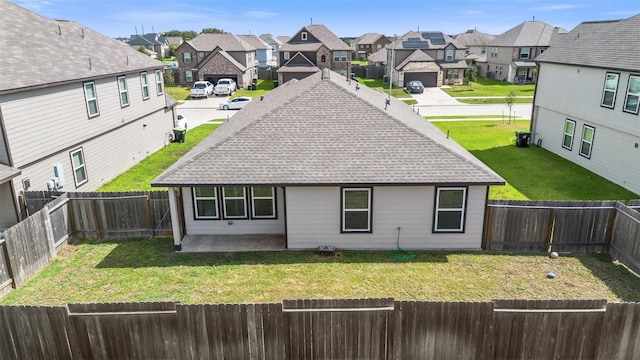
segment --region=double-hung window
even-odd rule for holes
[[[183,54],[183,59],[184,63],[188,63],[187,64],[192,62],[191,54],[190,52],[186,52],[184,53]]]
[[[149,86],[148,82],[147,73],[146,72],[142,72],[141,74],[140,72],[140,78],[142,89],[142,96],[145,100],[149,98]]]
[[[629,78],[629,82],[626,95],[625,102],[624,111],[629,113],[638,114],[639,110],[640,88],[640,75],[631,75]]]
[[[347,60],[347,51],[334,51],[333,56],[333,61],[336,62],[346,62]]]
[[[158,96],[163,94],[163,86],[162,71],[160,70],[156,70],[155,72],[156,84],[157,90],[157,94]]]
[[[603,93],[601,102],[601,106],[613,109],[615,105],[615,101],[619,79],[619,73],[607,73],[606,75]]]
[[[188,70],[189,71],[185,71],[185,80],[188,82],[192,82],[193,80],[193,75],[192,71]]]
[[[454,59],[454,50],[450,49],[447,49],[446,52],[446,61],[453,61]]]
[[[466,199],[466,188],[442,187],[444,188],[437,188],[435,212],[434,232],[464,232]]]
[[[274,188],[272,187],[251,187],[252,209],[252,218],[259,218],[272,219],[276,217],[276,206]]]
[[[127,88],[126,76],[121,76],[117,78],[120,97],[120,101],[121,107],[124,107],[129,105],[128,89]]]
[[[87,109],[89,117],[93,117],[99,115],[99,110],[96,90],[94,82],[87,82],[83,84]]]
[[[88,180],[83,150],[84,149],[80,148],[75,150],[70,153],[73,170],[74,174],[74,178],[76,187],[77,187],[87,182]]]
[[[590,158],[592,151],[595,129],[594,127],[586,125],[583,126],[581,145],[580,151],[580,155],[585,157]]]
[[[217,189],[214,187],[197,187],[193,188],[193,192],[195,216],[196,219],[219,219]]]
[[[290,58],[290,52],[286,51],[283,54],[284,61],[285,60],[289,60]]]
[[[244,187],[222,187],[223,209],[223,213],[225,218],[238,218],[242,219],[247,217],[246,191]]]
[[[565,123],[563,139],[562,147],[569,150],[572,150],[573,137],[574,137],[576,122],[572,120],[568,119],[566,119]]]
[[[520,54],[519,58],[522,59],[529,59],[530,57],[530,48],[520,48]]]
[[[372,188],[342,188],[342,232],[371,232],[371,218]]]

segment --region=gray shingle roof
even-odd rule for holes
[[[491,46],[518,47],[528,46],[533,47],[539,47],[550,46],[553,38],[559,34],[566,33],[566,30],[546,24],[547,23],[536,21],[526,21],[500,35],[496,36],[489,44]]]
[[[146,69],[159,69],[163,67],[162,63],[143,54],[125,43],[103,35],[74,22],[48,19],[5,0],[0,0],[0,14],[3,14],[0,23],[0,48],[2,52],[2,76],[0,76],[0,93],[7,91],[18,91],[29,87],[48,85],[134,72]]]
[[[282,45],[284,42],[279,39],[279,38],[274,36],[270,34],[262,34],[258,37],[262,40],[265,41],[268,39],[270,39],[277,45]]]
[[[598,67],[636,71],[640,71],[640,14],[624,20],[593,22],[585,22],[580,24],[570,32],[558,38],[549,49],[535,59],[540,62],[549,62]]]
[[[187,41],[196,51],[212,51],[215,47],[219,47],[225,51],[230,52],[243,52],[254,51],[255,47],[233,34],[229,33],[219,34],[205,33],[199,35],[191,40]]]
[[[238,37],[246,42],[252,46],[256,49],[268,49],[269,45],[257,36],[255,35],[237,35]]]
[[[455,40],[464,45],[468,47],[475,46],[481,46],[489,44],[496,36],[494,35],[483,33],[476,30],[470,30],[464,33],[461,33],[455,36]]]
[[[367,33],[363,35],[354,40],[353,43],[357,45],[362,44],[374,44],[379,38],[385,36],[377,33]]]
[[[344,50],[350,51],[351,47],[333,33],[326,27],[323,25],[306,25],[301,31],[305,29],[310,33],[323,44],[331,51]],[[288,44],[283,44],[283,49],[292,46],[296,47],[305,45],[307,44]],[[301,51],[309,51],[307,50],[298,50]]]
[[[401,63],[397,65],[395,69],[398,70],[402,70],[405,66],[411,62],[435,62],[435,59],[434,59],[430,56],[421,50],[414,50],[408,57],[404,59]]]
[[[325,69],[301,80],[292,80],[264,95],[264,100],[255,99],[153,181],[152,186],[290,185],[385,184],[425,185],[442,184],[504,184],[502,178],[401,101],[393,98],[385,111],[386,95]]]
[[[368,57],[368,61],[373,62],[387,63],[387,48],[383,48],[373,53]]]

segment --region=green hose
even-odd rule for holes
[[[398,227],[397,244],[397,248],[396,250],[392,250],[387,253],[388,258],[395,260],[397,260],[404,261],[413,259],[416,255],[407,250],[403,249],[401,249],[399,244],[400,234],[400,227]]]

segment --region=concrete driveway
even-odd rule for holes
[[[219,105],[230,98],[227,96],[213,96],[209,98],[186,100],[181,104],[176,107],[177,114],[185,116],[188,120],[188,129],[191,129],[203,123],[205,123],[213,119],[225,119],[232,117],[238,110],[219,110]]]
[[[439,88],[425,88],[423,94],[411,94],[414,99],[419,102],[414,106],[416,111],[419,111],[422,116],[453,116],[458,115],[462,116],[479,115],[503,115],[508,117],[509,113],[509,107],[505,104],[464,104],[459,102],[454,98],[450,96]],[[513,115],[527,119],[530,119],[532,110],[532,104],[513,104],[511,110]]]

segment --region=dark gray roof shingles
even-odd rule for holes
[[[11,14],[11,16],[2,16],[0,23],[0,47],[3,59],[2,72],[0,79],[0,93],[6,91],[19,91],[26,88],[108,76],[115,74],[131,73],[145,69],[162,68],[162,63],[143,54],[125,43],[103,35],[74,22],[48,19],[5,0],[0,0],[0,14]]]
[[[385,94],[360,85],[356,91],[356,82],[347,83],[346,78],[336,73],[325,70],[299,81],[293,80],[266,94],[262,102],[257,98],[152,182],[153,186],[226,185],[256,185],[260,184],[283,185],[377,184],[504,184],[502,178],[402,102],[392,98],[388,110],[384,110]]]

